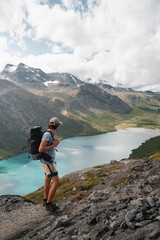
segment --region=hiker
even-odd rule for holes
[[[59,140],[57,139],[55,139],[54,134],[62,123],[58,118],[54,117],[50,119],[48,126],[49,130],[47,131],[43,134],[41,142],[39,146],[39,152],[41,153],[45,152],[50,156],[51,160],[48,161],[43,159],[40,159],[42,167],[43,167],[45,173],[44,192],[44,200],[43,205],[47,207],[46,208],[47,210],[51,210],[56,208],[56,206],[53,202],[52,204],[52,200],[56,192],[56,191],[60,184],[60,181],[58,176],[58,172],[56,168],[55,153],[55,149],[58,145],[59,144]],[[51,188],[50,187],[51,179],[53,182]]]

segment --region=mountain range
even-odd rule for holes
[[[80,135],[91,135],[116,130],[115,125],[124,124],[132,125],[136,124],[158,126],[160,120],[152,119],[152,115],[159,116],[159,109],[160,95],[150,92],[138,92],[129,88],[113,87],[105,81],[100,81],[97,83],[84,82],[77,77],[69,73],[52,73],[48,74],[37,68],[30,67],[22,63],[16,66],[11,64],[6,65],[0,75],[0,113],[1,117],[0,126],[0,147],[0,159],[4,159],[22,152],[27,151],[27,139],[30,128],[35,125],[39,125],[46,129],[50,118],[56,115],[64,123],[57,133],[60,139]]]

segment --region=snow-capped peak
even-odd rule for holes
[[[12,72],[13,72],[17,69],[17,65],[7,64],[5,67],[5,71]]]

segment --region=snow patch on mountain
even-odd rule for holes
[[[70,76],[75,83],[77,84],[77,82],[76,78],[72,75],[70,73]]]
[[[61,81],[56,80],[54,81],[48,81],[44,82],[44,85],[48,86],[51,85],[57,84]]]

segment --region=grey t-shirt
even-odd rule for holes
[[[51,136],[51,134],[50,132],[45,132],[42,137],[42,140],[44,140],[48,141],[47,146],[53,145],[52,144],[54,138],[54,141],[55,139],[54,135]],[[51,156],[51,161],[54,162],[55,162],[55,147],[51,148],[50,150],[46,151],[47,154]],[[43,159],[39,160],[43,163],[49,164],[51,162],[46,161]],[[51,137],[54,136],[53,138]]]

